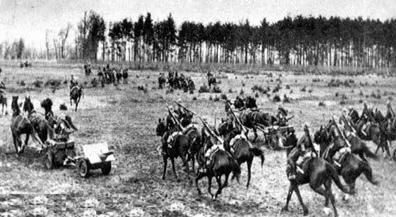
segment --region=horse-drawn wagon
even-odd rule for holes
[[[108,144],[106,143],[98,143],[76,146],[74,140],[67,137],[62,137],[58,138],[51,139],[46,141],[46,152],[44,164],[47,169],[52,169],[59,166],[75,166],[79,175],[85,178],[89,176],[91,170],[96,169],[100,169],[104,175],[108,175],[111,170],[111,162],[115,160],[113,153],[113,151],[109,151]]]

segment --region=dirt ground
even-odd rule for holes
[[[104,88],[86,88],[78,111],[74,112],[69,105],[68,87],[63,81],[68,80],[71,74],[78,75],[81,82],[85,81],[89,84],[92,77],[86,77],[80,68],[35,67],[27,69],[5,67],[0,77],[8,87],[8,115],[0,116],[0,213],[4,216],[302,216],[302,210],[297,198],[293,195],[288,212],[280,212],[285,200],[288,188],[288,181],[285,174],[286,158],[284,151],[274,151],[264,147],[265,155],[265,163],[261,169],[258,158],[254,160],[251,187],[246,190],[246,166],[242,164],[242,178],[240,183],[233,181],[216,201],[211,200],[206,190],[206,178],[199,182],[204,195],[198,196],[195,186],[191,186],[181,168],[181,160],[176,161],[179,180],[175,180],[169,164],[166,180],[162,180],[162,159],[157,150],[161,139],[155,135],[155,127],[158,120],[166,114],[165,103],[172,104],[172,100],[181,99],[182,103],[209,120],[210,124],[219,123],[220,118],[225,116],[224,105],[221,101],[215,101],[208,99],[221,96],[214,93],[198,93],[190,94],[179,91],[169,94],[164,90],[157,90],[158,71],[130,71],[129,83],[116,86],[109,85]],[[222,74],[220,87],[229,99],[234,99],[243,89],[244,95],[252,94],[251,86],[255,85],[268,86],[272,89],[276,86],[278,77],[282,82],[280,93],[270,93],[270,97],[259,93],[258,106],[268,112],[274,113],[281,102],[276,103],[271,100],[277,94],[283,99],[284,94],[291,98],[291,102],[282,104],[295,118],[289,121],[301,135],[303,122],[308,122],[313,130],[317,130],[332,114],[339,115],[343,107],[351,105],[361,111],[363,99],[385,112],[385,101],[396,93],[396,78],[372,75],[349,77],[345,76],[307,75],[296,75],[292,72],[272,72],[272,77],[265,74]],[[18,158],[13,148],[10,129],[11,109],[11,97],[18,94],[21,103],[25,95],[32,98],[36,110],[44,112],[38,103],[49,96],[54,102],[54,113],[60,114],[59,105],[64,102],[69,108],[65,113],[71,115],[79,131],[73,135],[77,144],[86,144],[105,141],[114,150],[116,159],[110,175],[104,176],[98,171],[94,171],[91,177],[87,179],[80,178],[74,168],[59,168],[49,171],[44,168],[42,155],[38,154],[32,143],[24,154]],[[339,190],[334,187],[338,209],[340,216],[396,216],[396,182],[395,163],[379,152],[379,161],[369,160],[379,185],[374,187],[362,176],[357,181],[357,194],[344,200]],[[327,212],[324,208],[324,198],[315,193],[307,185],[300,188],[305,203],[310,211],[309,216],[328,216]],[[58,79],[62,81],[61,86],[55,92],[49,87],[36,88],[31,84],[36,80],[41,80],[45,83],[49,79]],[[327,87],[330,79],[351,80],[349,87]],[[206,80],[201,73],[184,73],[192,77],[198,89]],[[147,92],[137,90],[139,85],[146,86]],[[381,95],[381,99],[370,97],[372,93]],[[346,97],[344,105],[339,104],[344,93]],[[370,149],[374,151],[376,147],[368,141]],[[323,101],[326,106],[319,106],[319,101]],[[305,85],[307,91],[300,91]],[[262,146],[260,140],[256,145]]]

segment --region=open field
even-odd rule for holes
[[[199,197],[194,186],[190,186],[182,170],[180,160],[176,161],[180,180],[175,180],[168,163],[167,180],[162,181],[162,159],[157,150],[161,139],[155,135],[155,127],[158,120],[166,115],[165,102],[171,104],[172,100],[181,99],[182,103],[208,119],[211,124],[225,115],[223,102],[210,100],[221,95],[213,93],[190,94],[177,90],[172,95],[157,89],[158,71],[130,71],[129,83],[116,86],[111,85],[104,88],[86,88],[78,112],[68,110],[79,130],[74,136],[78,145],[102,141],[107,141],[116,152],[116,160],[110,176],[103,176],[98,172],[88,179],[81,179],[73,168],[63,168],[47,171],[43,165],[43,157],[35,153],[33,149],[28,149],[22,157],[17,158],[13,150],[10,128],[11,115],[0,116],[0,212],[21,216],[36,214],[47,216],[93,216],[97,215],[106,216],[199,216],[283,216],[302,216],[302,210],[294,194],[287,214],[280,211],[285,202],[288,186],[285,170],[286,166],[286,157],[284,151],[273,151],[264,147],[266,159],[263,168],[259,164],[259,160],[254,159],[251,187],[246,189],[246,166],[242,164],[242,178],[240,183],[232,182],[229,188],[225,189],[217,201],[212,201],[206,191],[206,181],[200,182],[204,195]],[[396,78],[373,75],[360,76],[296,75],[292,72],[284,71],[257,75],[222,73],[220,88],[232,100],[243,90],[244,94],[253,94],[251,89],[255,84],[271,88],[270,96],[259,94],[258,105],[266,111],[275,112],[279,104],[271,100],[277,94],[282,100],[285,93],[292,101],[282,105],[296,117],[290,121],[301,135],[303,122],[310,122],[311,134],[333,114],[339,115],[343,106],[352,105],[361,111],[363,99],[385,112],[385,100],[396,97]],[[44,112],[38,103],[49,96],[54,102],[54,113],[59,114],[59,104],[64,103],[69,106],[69,98],[68,85],[62,82],[70,79],[70,74],[77,74],[80,80],[90,82],[90,78],[84,76],[82,68],[66,68],[36,67],[24,69],[12,67],[4,67],[0,78],[7,85],[9,102],[8,112],[10,113],[11,96],[18,95],[22,101],[26,95],[31,97],[37,111]],[[375,176],[380,182],[380,186],[373,186],[363,177],[359,178],[356,186],[357,194],[346,201],[342,200],[340,190],[333,188],[337,195],[337,206],[340,216],[396,216],[396,183],[395,162],[383,158],[380,153],[380,161],[369,160]],[[312,191],[307,185],[300,189],[311,216],[325,216],[323,209],[324,199]],[[31,84],[36,80],[41,80],[45,83],[49,78],[62,80],[61,88],[54,91],[47,87],[35,87]],[[192,77],[198,89],[207,80],[202,74],[190,72],[185,74]],[[331,79],[350,80],[348,87],[327,87]],[[278,93],[271,93],[280,78],[282,87]],[[147,93],[137,89],[139,85],[147,86]],[[370,150],[375,150],[374,144],[369,143]],[[343,94],[345,105],[340,104]],[[318,105],[321,100],[326,106]],[[20,81],[24,81],[25,85],[21,86]],[[304,86],[307,91],[300,91]],[[394,109],[396,104],[391,100]]]

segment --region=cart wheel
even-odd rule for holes
[[[87,178],[89,176],[90,164],[88,161],[89,160],[84,159],[80,159],[77,164],[77,170],[80,176],[84,178]]]
[[[396,148],[393,153],[393,160],[396,161]]]
[[[45,167],[49,170],[53,169],[54,167],[54,153],[52,151],[48,151],[45,158]]]
[[[108,175],[110,173],[111,169],[111,162],[104,162],[102,167],[101,168],[102,172],[104,175]]]

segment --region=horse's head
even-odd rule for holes
[[[329,141],[329,136],[327,130],[321,125],[319,130],[314,133],[314,142],[318,144],[328,143]]]
[[[239,109],[244,107],[245,105],[244,101],[243,100],[243,99],[238,96],[237,96],[235,100],[234,101],[234,105],[236,109]]]
[[[233,120],[230,118],[226,118],[228,119],[222,119],[221,122],[218,127],[218,131],[221,136],[224,136],[234,129]]]
[[[19,115],[20,110],[18,102],[19,97],[17,96],[12,96],[12,100],[11,107],[14,113],[18,113]]]
[[[32,101],[31,103],[30,95],[29,97],[25,97],[25,100],[23,104],[23,111],[26,112],[30,112],[35,109],[34,108]]]
[[[281,134],[279,131],[278,136],[278,137],[280,141],[280,145],[287,150],[287,152],[291,151],[297,144],[298,139],[297,138],[295,134],[295,133],[294,129],[290,129],[285,132],[286,133]]]
[[[52,101],[50,98],[47,98],[43,100],[40,105],[41,105],[42,109],[43,107],[46,113],[47,113],[51,111],[52,109],[53,102]]]
[[[167,128],[164,120],[160,119],[159,119],[156,129],[156,135],[159,136],[163,136],[167,130]]]
[[[245,103],[246,107],[249,108],[257,108],[257,106],[256,99],[250,96],[248,96],[247,98],[246,96]]]

